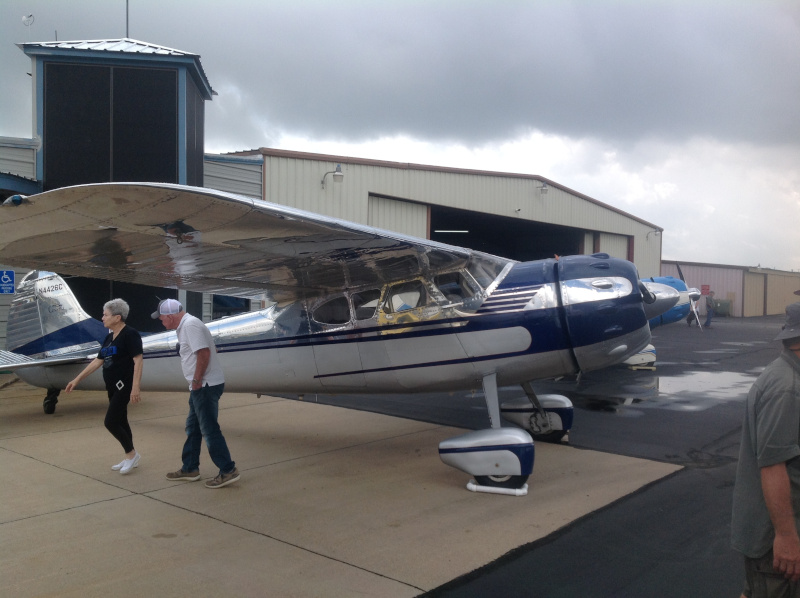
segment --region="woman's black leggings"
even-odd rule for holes
[[[121,444],[126,454],[134,450],[132,436],[132,432],[127,419],[127,407],[130,400],[130,392],[127,385],[122,391],[116,390],[108,391],[109,399],[109,406],[105,417],[104,424],[106,428]]]

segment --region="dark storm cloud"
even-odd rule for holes
[[[789,14],[769,4],[703,3],[699,7],[677,1],[666,5],[645,3],[544,3],[537,5],[514,3],[425,6],[421,2],[395,8],[369,4],[322,5],[315,10],[281,9],[260,13],[263,20],[242,31],[242,48],[230,43],[203,53],[212,79],[246,81],[256,102],[251,106],[275,127],[317,137],[358,139],[399,133],[432,140],[459,140],[471,145],[507,138],[531,129],[577,137],[586,136],[625,141],[653,137],[678,139],[701,135],[729,141],[775,142],[794,141],[800,132],[794,104],[800,92],[800,35]]]
[[[651,138],[678,140],[696,136],[757,143],[795,142],[800,132],[795,99],[800,96],[800,39],[795,11],[788,2],[621,2],[366,2],[165,2],[130,0],[131,37],[200,54],[211,84],[222,93],[209,107],[209,135],[245,137],[238,145],[258,144],[284,130],[311,137],[356,140],[401,134],[436,141],[456,141],[472,145],[509,138],[531,130],[576,137],[593,137],[622,142]],[[61,39],[90,39],[124,37],[124,4],[92,1],[61,3],[9,0],[2,6],[3,40],[50,40],[57,28]],[[38,13],[35,25],[26,30],[19,18],[27,10]]]

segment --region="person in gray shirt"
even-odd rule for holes
[[[743,595],[749,598],[800,597],[800,470],[800,302],[786,307],[786,323],[776,338],[784,343],[780,357],[768,365],[753,385],[748,395],[741,439],[740,452],[733,498],[732,525],[732,547],[744,555],[746,584]]]

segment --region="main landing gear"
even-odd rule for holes
[[[535,440],[554,443],[560,442],[571,428],[573,421],[573,406],[570,400],[562,395],[548,394],[537,396],[530,383],[526,382],[522,386],[526,396],[504,402],[501,407],[501,412],[504,419],[529,431]]]
[[[500,408],[495,373],[483,377],[483,386],[492,428],[472,432],[442,441],[439,446],[440,457],[443,462],[473,476],[467,486],[468,490],[521,496],[527,494],[527,480],[533,469],[534,457],[534,438],[551,442],[558,442],[565,436],[572,424],[572,404],[567,398],[560,395],[544,395],[538,398],[529,382],[522,385],[527,396],[505,403]],[[500,414],[506,419],[526,430],[514,427],[501,427]]]
[[[43,410],[45,414],[52,414],[55,412],[56,406],[61,389],[51,388],[47,390],[47,394],[43,401]]]

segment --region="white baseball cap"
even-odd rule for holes
[[[184,310],[180,302],[174,299],[165,299],[160,302],[156,311],[151,314],[152,319],[158,319],[162,315],[168,315],[177,314]]]

